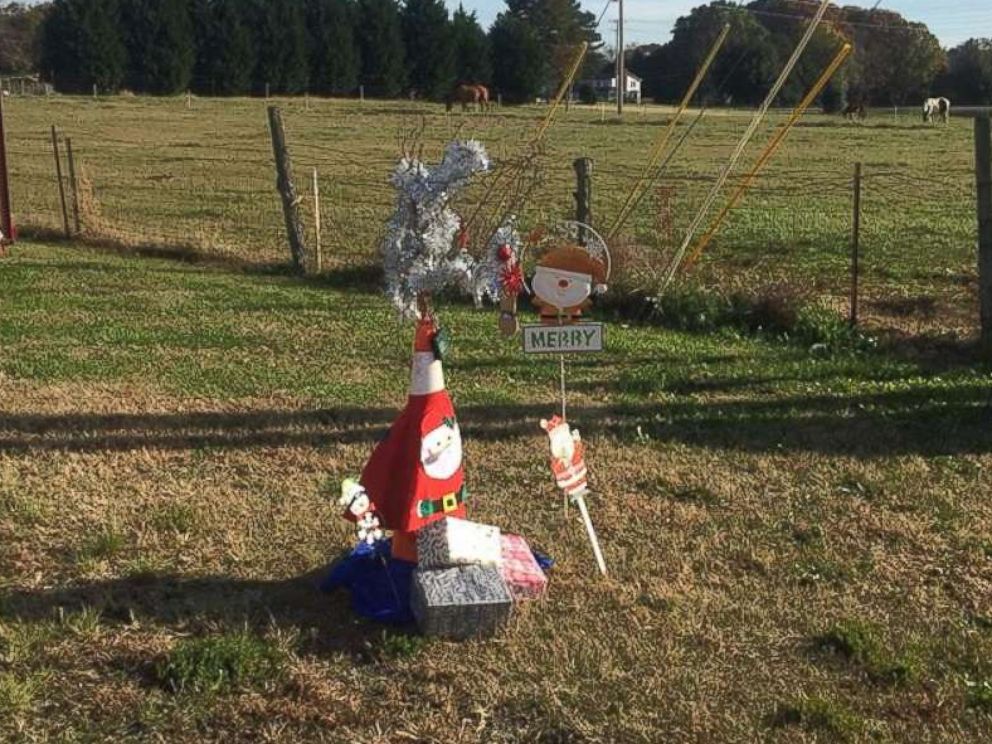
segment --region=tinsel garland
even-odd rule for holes
[[[475,140],[451,142],[447,147],[441,163],[432,169],[414,158],[403,158],[394,172],[391,181],[397,191],[396,209],[388,224],[383,244],[383,260],[387,295],[403,318],[416,318],[418,310],[418,295],[435,293],[452,285],[480,299],[483,294],[477,288],[479,281],[475,260],[455,241],[461,229],[461,220],[448,204],[455,193],[466,186],[474,175],[488,170],[490,161],[483,145]]]

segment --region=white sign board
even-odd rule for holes
[[[526,325],[522,327],[524,349],[524,353],[586,353],[603,351],[604,341],[604,326],[600,323],[581,323],[572,325]]]

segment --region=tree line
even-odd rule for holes
[[[560,71],[562,57],[583,40],[598,44],[594,17],[580,8],[579,0],[510,0],[489,31],[483,29],[474,13],[460,7],[451,15],[442,0],[144,0],[56,0],[42,6],[37,45],[37,67],[59,92],[121,91],[167,95],[189,90],[203,95],[298,94],[305,91],[330,95],[353,95],[361,85],[366,95],[384,97],[408,95],[437,99],[447,96],[457,82],[493,85],[509,101],[527,101],[546,90]]]
[[[489,84],[508,101],[526,101],[549,92],[566,68],[578,42],[589,41],[592,49],[581,76],[612,75],[613,62],[604,51],[593,15],[582,10],[577,0],[506,0],[506,7],[488,31],[461,6],[451,14],[440,0],[55,0],[34,6],[13,2],[0,6],[0,74],[38,71],[61,92],[114,92],[124,88],[140,93],[173,94],[190,89],[202,95],[297,94],[353,95],[361,85],[368,96],[443,98],[457,82]],[[843,41],[853,42],[856,52],[822,94],[820,103],[829,111],[850,102],[872,105],[906,105],[930,95],[945,95],[962,104],[992,104],[992,39],[975,39],[945,51],[927,27],[888,10],[833,5],[777,102],[786,106],[800,100]],[[697,7],[676,21],[670,42],[640,46],[627,50],[628,68],[643,78],[645,98],[666,101],[678,100],[723,24],[730,22],[733,32],[699,94],[707,103],[752,105],[761,100],[801,33],[816,4],[789,0],[756,0],[744,5],[718,0]]]
[[[835,110],[848,102],[874,106],[916,104],[931,95],[944,95],[965,104],[992,104],[992,39],[974,39],[946,52],[924,23],[910,21],[894,11],[832,5],[780,96],[778,104],[791,105],[801,100],[845,40],[852,43],[856,51],[825,89],[820,102],[826,110]],[[781,0],[755,0],[745,5],[718,0],[698,7],[676,21],[671,40],[665,45],[644,45],[628,52],[628,67],[643,79],[643,95],[666,102],[679,98],[725,23],[733,28],[724,49],[700,91],[703,99],[711,103],[756,104],[762,100],[770,83],[789,56],[818,4]]]

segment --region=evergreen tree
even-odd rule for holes
[[[309,49],[311,89],[322,94],[348,94],[357,87],[360,62],[355,37],[355,18],[357,10],[352,0],[307,0],[307,24],[309,32]]]
[[[492,79],[492,68],[488,36],[479,23],[474,11],[468,14],[460,3],[452,18],[452,32],[454,52],[455,76],[458,81],[470,84],[489,84]]]
[[[450,92],[455,79],[453,37],[447,10],[442,0],[406,0],[402,15],[402,26],[406,57],[408,61],[408,82],[418,93],[440,100]]]
[[[585,70],[591,70],[601,64],[602,58],[597,53],[602,44],[597,30],[595,14],[582,9],[579,0],[506,0],[509,13],[530,25],[540,40],[543,59],[542,67],[548,76],[543,85],[549,90],[557,88],[559,81],[564,78],[574,61],[578,45],[584,41],[590,44]]]
[[[42,58],[43,72],[60,92],[89,92],[94,84],[102,92],[117,92],[124,80],[127,58],[127,53],[120,34],[119,23],[119,9],[117,0],[55,0],[42,30]]]
[[[357,32],[361,59],[361,81],[370,95],[385,97],[396,97],[406,86],[405,56],[399,10],[395,0],[359,0],[359,20]]]
[[[497,18],[490,32],[494,85],[507,102],[518,103],[532,101],[545,87],[547,59],[538,33],[530,23],[510,13],[502,13]]]
[[[992,105],[992,38],[968,40],[949,52],[949,69],[947,74],[941,81],[941,85],[933,90],[934,95],[950,95],[955,103],[970,105]]]
[[[127,86],[136,91],[158,94],[175,94],[188,88],[195,59],[193,33],[187,0],[122,0],[121,15],[124,38],[128,53]]]
[[[251,92],[252,76],[256,61],[253,37],[244,14],[244,3],[239,0],[195,0],[193,14],[196,48],[196,63],[194,69],[193,90],[203,95],[242,95]]]
[[[256,32],[255,46],[257,53],[255,72],[255,86],[260,92],[268,84],[272,93],[300,93],[307,89],[309,78],[307,55],[307,33],[302,0],[255,0],[254,21]]]

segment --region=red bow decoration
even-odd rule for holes
[[[519,295],[525,288],[523,273],[519,264],[514,264],[511,266],[505,267],[502,271],[500,277],[501,284],[506,294],[512,296]]]

